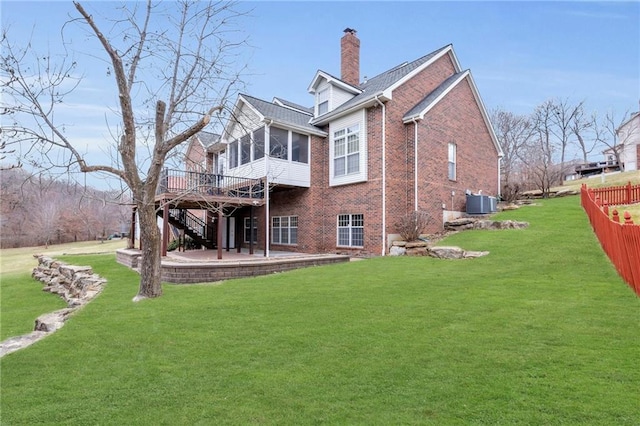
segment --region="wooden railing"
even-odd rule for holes
[[[157,190],[157,194],[168,193],[195,193],[207,195],[213,195],[248,198],[264,198],[264,186],[261,179],[255,179],[214,174],[171,169],[164,169]]]
[[[616,199],[620,199],[624,197],[614,191],[603,191],[610,188],[589,189],[584,183],[581,189],[581,203],[588,217],[596,235],[603,249],[625,282],[635,291],[636,295],[640,296],[640,225],[634,224],[631,216],[627,211],[623,215],[625,221],[621,222],[617,209],[612,211],[613,219],[609,217],[609,207],[612,203],[608,199],[606,203],[601,202],[600,196],[596,195],[596,190],[600,194],[605,194]],[[635,201],[627,202],[634,199],[629,195],[621,204],[631,204],[635,202],[640,202],[640,198],[636,198]],[[629,193],[630,184],[617,189],[624,188]]]

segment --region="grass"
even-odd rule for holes
[[[469,231],[453,235],[441,243],[492,252],[488,257],[452,262],[428,258],[381,258],[225,282],[219,285],[164,286],[164,297],[135,304],[130,301],[137,291],[137,274],[116,264],[112,255],[64,256],[64,262],[90,265],[110,281],[103,293],[71,319],[63,329],[30,347],[2,358],[2,424],[319,424],[545,424],[636,425],[640,419],[638,354],[639,300],[620,279],[600,249],[576,197],[539,201],[538,205],[500,214],[499,218],[531,221],[526,230]]]
[[[30,271],[38,264],[32,254],[44,254],[54,257],[66,253],[107,252],[112,253],[118,248],[124,247],[126,242],[122,240],[114,240],[102,243],[98,242],[87,242],[49,246],[48,250],[43,246],[0,250],[0,341],[10,337],[25,334],[33,330],[35,319],[42,314],[63,308],[67,305],[59,298],[42,291],[42,284],[30,278]]]

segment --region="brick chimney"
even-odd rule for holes
[[[360,84],[359,79],[359,67],[360,45],[360,41],[356,35],[356,30],[347,27],[344,31],[344,35],[341,39],[341,79],[345,82],[357,87]]]

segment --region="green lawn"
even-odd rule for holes
[[[500,214],[498,218],[530,221],[526,230],[470,231],[453,235],[440,244],[492,252],[485,258],[451,261],[422,258],[380,258],[226,282],[220,285],[164,286],[164,297],[132,304],[137,288],[137,274],[116,264],[112,255],[66,256],[66,263],[89,264],[110,281],[102,294],[72,318],[63,329],[28,348],[1,359],[2,425],[44,424],[183,425],[238,424],[540,424],[637,425],[640,421],[640,379],[639,358],[640,300],[616,274],[593,235],[576,197],[538,201],[538,205]]]

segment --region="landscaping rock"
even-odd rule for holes
[[[451,246],[442,246],[440,247],[432,247],[428,249],[428,255],[435,258],[444,259],[459,259],[463,258],[464,250],[459,247]]]
[[[67,308],[43,315],[37,318],[35,322],[34,332],[21,336],[13,337],[0,343],[0,357],[29,345],[62,327],[67,319],[75,310],[89,302],[101,292],[107,280],[93,274],[92,267],[67,265],[42,255],[36,255],[39,265],[32,271],[32,276],[45,284],[43,291],[57,294],[67,302]]]
[[[402,256],[406,254],[406,250],[405,247],[393,245],[390,249],[389,254],[392,256]]]

